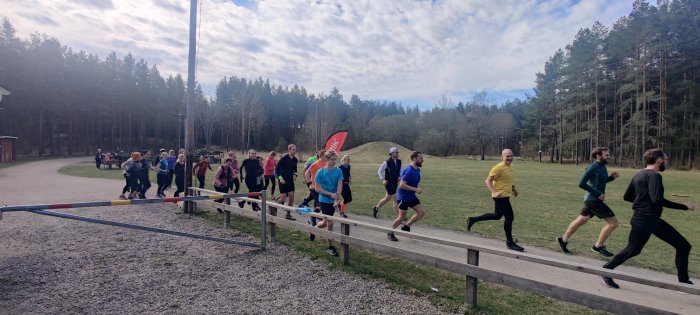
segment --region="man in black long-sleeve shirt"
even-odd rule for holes
[[[296,156],[296,147],[293,143],[288,146],[288,153],[282,156],[282,157],[277,164],[275,171],[279,184],[280,197],[278,201],[281,205],[288,201],[288,206],[293,206],[295,195],[295,187],[294,182],[297,176],[297,170],[298,160]],[[289,220],[295,220],[291,215],[288,210],[285,218]]]
[[[249,158],[243,161],[240,167],[239,174],[240,179],[245,179],[245,183],[247,187],[249,192],[259,192],[263,189],[258,184],[257,178],[258,174],[262,172],[262,167],[257,159],[257,154],[256,150],[250,149],[248,153],[249,154]],[[252,203],[252,207],[254,211],[260,210],[257,203]],[[239,206],[243,207],[244,201],[239,202]],[[258,199],[258,196],[253,198]]]
[[[644,159],[647,167],[636,174],[633,178],[624,195],[624,200],[632,203],[634,212],[630,221],[631,229],[627,246],[619,253],[613,257],[611,261],[602,268],[613,269],[640,253],[652,234],[673,246],[676,250],[675,262],[677,269],[679,282],[691,284],[688,273],[688,258],[691,246],[681,234],[661,218],[663,207],[684,210],[694,210],[694,205],[690,203],[681,204],[664,199],[664,189],[660,172],[664,171],[667,158],[661,149],[650,149],[645,152]],[[604,276],[603,279],[605,284],[613,288],[619,288],[612,278]]]

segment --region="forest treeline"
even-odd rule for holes
[[[504,147],[513,148],[517,156],[553,162],[586,162],[592,146],[609,146],[618,165],[640,166],[642,152],[649,147],[664,147],[675,166],[692,167],[700,145],[700,106],[697,99],[700,88],[700,1],[684,0],[655,2],[635,1],[631,13],[609,27],[597,23],[578,32],[572,43],[554,53],[535,77],[536,86],[531,96],[494,105],[484,91],[468,99],[455,100],[442,96],[429,111],[396,102],[363,99],[356,95],[345,97],[337,87],[326,93],[310,93],[302,86],[274,85],[264,78],[251,79],[233,76],[223,78],[217,83],[215,96],[207,97],[197,85],[196,138],[198,148],[220,148],[281,150],[289,143],[296,143],[301,150],[310,151],[317,145],[316,129],[322,144],[333,131],[348,129],[347,148],[373,141],[391,141],[435,155],[495,155]],[[182,146],[182,121],[185,111],[185,82],[180,74],[163,77],[156,66],[130,54],[120,57],[113,53],[105,58],[64,46],[56,39],[38,33],[21,40],[9,20],[5,19],[0,30],[0,86],[12,92],[0,105],[0,135],[18,136],[19,154],[90,154],[98,147],[108,150],[119,148],[126,150]],[[320,117],[317,127],[316,109]]]

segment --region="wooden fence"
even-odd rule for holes
[[[262,199],[242,198],[237,199],[262,204],[263,211],[256,211],[211,201],[194,201],[199,209],[221,209],[225,212],[224,223],[228,228],[233,214],[267,222],[270,240],[275,241],[278,226],[310,234],[314,234],[318,237],[332,240],[340,244],[339,257],[345,265],[349,262],[350,246],[389,256],[395,257],[457,273],[465,276],[465,303],[475,306],[477,299],[477,279],[507,286],[604,311],[622,314],[676,314],[670,311],[618,300],[610,297],[597,295],[530,279],[520,277],[479,267],[479,254],[484,253],[521,260],[563,269],[602,276],[608,276],[621,280],[700,296],[700,288],[689,285],[645,278],[633,274],[555,259],[527,253],[518,252],[412,232],[408,232],[377,225],[339,217],[331,217],[318,213],[302,213],[320,219],[329,218],[334,222],[340,224],[340,233],[315,228],[303,222],[293,221],[277,216],[278,210],[297,212],[297,208],[266,201],[264,191]],[[467,250],[466,261],[457,261],[421,252],[417,250],[401,248],[351,236],[351,227],[357,227],[386,233],[390,232],[406,238]],[[200,193],[219,194],[214,191],[195,188],[189,188]]]

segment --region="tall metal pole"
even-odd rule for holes
[[[190,9],[190,23],[189,46],[188,74],[187,87],[187,101],[185,125],[185,147],[187,158],[185,169],[185,195],[192,195],[193,192],[187,189],[192,186],[193,164],[195,162],[194,145],[194,136],[195,94],[194,96],[195,75],[196,41],[197,0],[190,0],[191,4]],[[189,213],[194,212],[194,203],[190,201],[185,203],[184,212]]]
[[[320,138],[320,121],[319,104],[317,100],[316,105],[316,142],[316,149],[315,147],[314,151],[321,149]]]

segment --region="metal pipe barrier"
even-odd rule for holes
[[[148,199],[123,200],[101,201],[83,202],[52,204],[20,205],[0,207],[0,220],[4,212],[15,212],[24,211],[42,215],[93,223],[145,231],[164,234],[187,237],[197,239],[266,249],[266,239],[263,237],[260,244],[256,244],[214,237],[170,230],[113,221],[80,216],[66,213],[51,211],[46,210],[94,207],[114,206],[148,204],[167,203],[174,203],[182,201],[194,201],[230,199],[233,198],[249,198],[262,196],[263,205],[263,209],[266,209],[266,197],[265,192],[261,193],[233,194],[223,194],[219,193],[208,195],[175,197]],[[266,235],[265,224],[262,224],[262,234]],[[263,214],[262,220],[264,223],[266,219]]]

